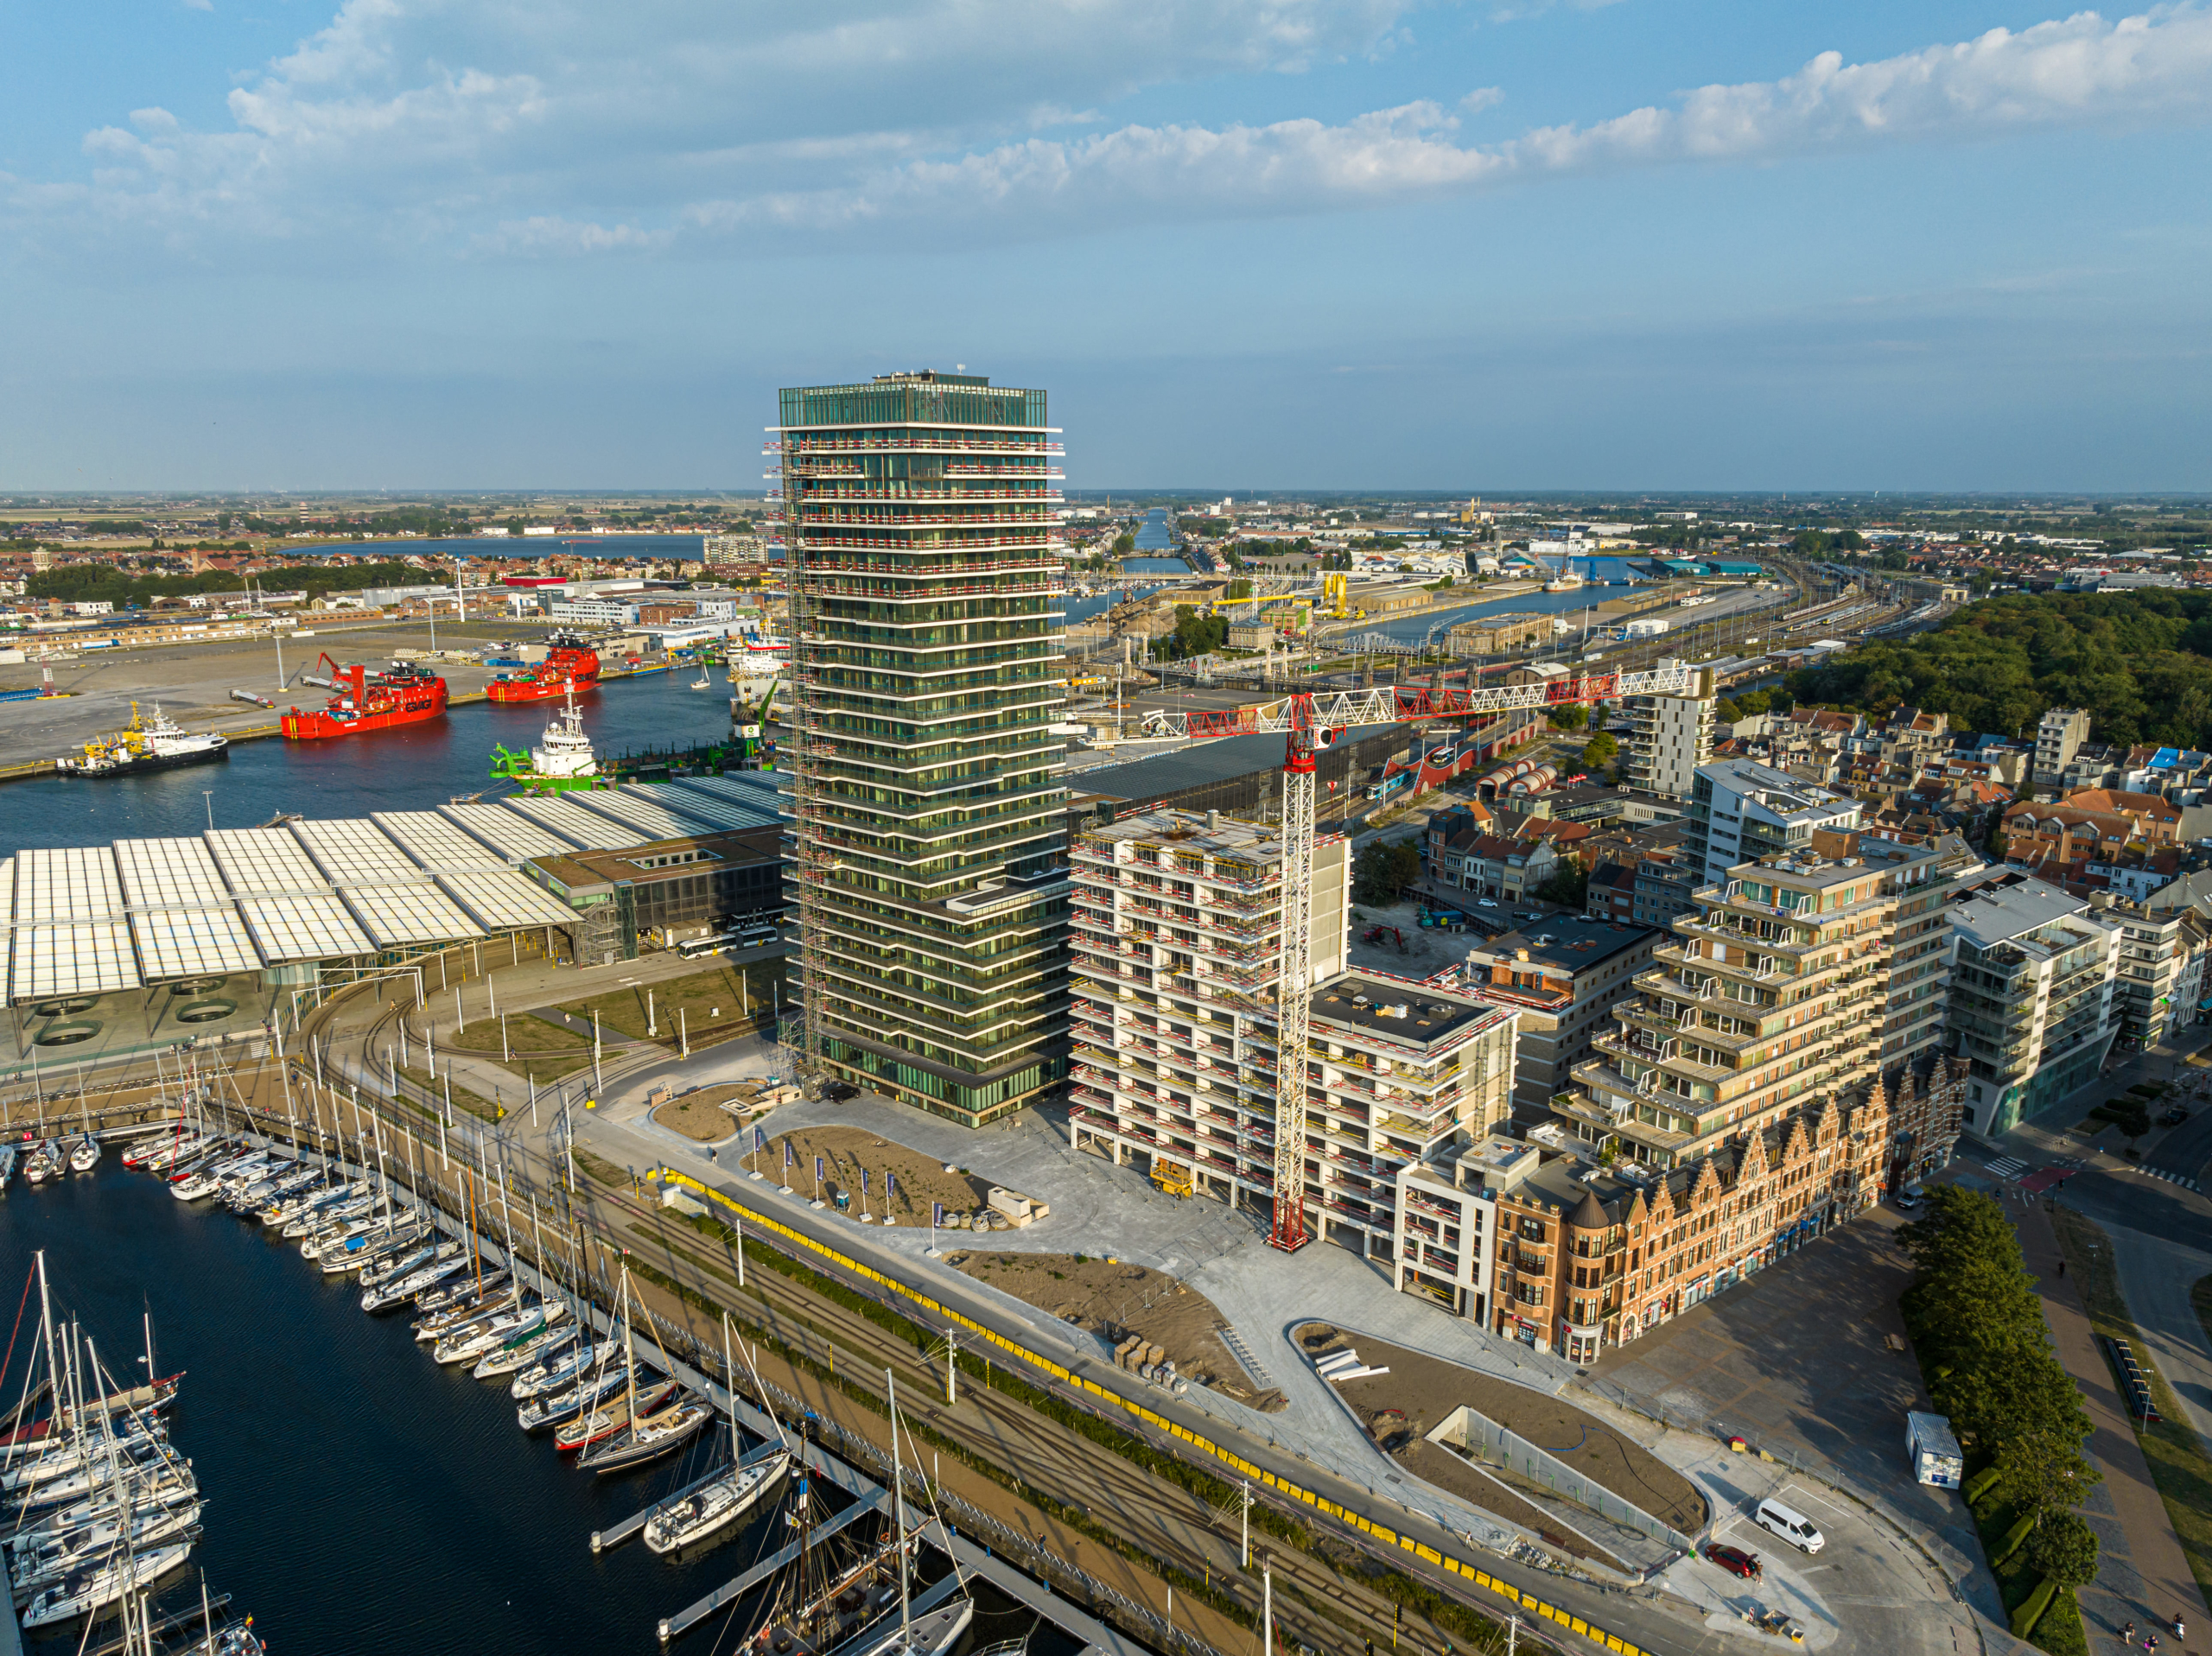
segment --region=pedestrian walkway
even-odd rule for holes
[[[2146,1629],[2178,1614],[2201,1627],[2212,1624],[2190,1571],[2075,1285],[2063,1275],[2051,1220],[2039,1202],[2012,1210],[2029,1269],[2038,1276],[2037,1290],[2060,1363],[2080,1385],[2093,1431],[2085,1449],[2103,1475],[2103,1482],[2083,1504],[2082,1513],[2098,1535],[2101,1549],[2098,1579],[2079,1593],[2092,1649],[2131,1620]]]
[[[1987,1164],[1987,1171],[1993,1177],[2005,1180],[2016,1180],[2029,1171],[2029,1164],[2014,1158],[2007,1157]]]

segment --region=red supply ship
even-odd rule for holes
[[[549,640],[550,650],[547,660],[520,673],[501,673],[487,685],[487,698],[496,703],[527,702],[565,697],[571,689],[586,689],[598,682],[601,665],[595,651],[581,634],[555,633]]]
[[[324,739],[425,721],[445,714],[448,689],[443,678],[403,663],[377,672],[359,664],[340,665],[325,653],[318,658],[318,668],[327,668],[328,677],[302,674],[302,682],[319,685],[337,692],[322,709],[303,714],[296,707],[281,720],[283,734],[289,739]]]

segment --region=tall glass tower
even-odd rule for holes
[[[1065,793],[1061,781],[1063,743],[1050,729],[1064,695],[1060,564],[1052,543],[1061,471],[1044,390],[993,387],[986,378],[918,371],[851,384],[785,389],[768,447],[781,467],[792,643],[789,708],[799,895],[800,1047],[817,1069],[974,1126],[1019,1107],[1064,1076],[1067,1044]]]

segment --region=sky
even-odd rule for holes
[[[758,489],[776,388],[933,366],[1048,390],[1072,489],[2212,491],[2212,2],[2074,13],[2042,0],[0,0],[10,78],[0,110],[0,490]]]

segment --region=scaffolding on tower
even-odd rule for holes
[[[785,1018],[778,1040],[791,1074],[803,1077],[820,1075],[824,1050],[821,1024],[820,964],[823,949],[825,889],[836,859],[823,836],[823,799],[817,766],[833,750],[824,742],[816,695],[817,664],[813,654],[821,643],[814,610],[801,489],[794,481],[797,466],[785,463],[792,449],[785,434],[777,430],[763,450],[779,460],[768,475],[780,474],[785,539],[785,568],[791,644],[785,718],[789,736],[798,917],[798,999],[795,1015]]]
[[[1304,1219],[1307,1061],[1312,985],[1312,891],[1315,849],[1316,752],[1332,745],[1336,732],[1319,723],[1313,696],[1303,695],[1286,698],[1287,725],[1282,806],[1281,943],[1276,993],[1277,1088],[1271,1245],[1287,1253],[1309,1241]]]

